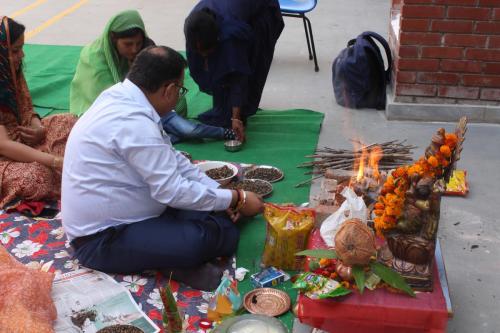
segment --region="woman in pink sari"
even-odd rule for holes
[[[67,138],[72,127],[76,121],[75,117],[68,114],[51,116],[41,120],[33,110],[31,98],[22,70],[22,64],[25,27],[11,19],[3,16],[0,23],[0,186],[0,209],[15,199],[31,201],[58,199],[60,195],[60,184],[64,150]]]

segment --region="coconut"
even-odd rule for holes
[[[372,230],[359,219],[354,218],[346,221],[340,227],[335,236],[335,249],[339,259],[345,264],[349,266],[358,265],[365,265],[369,263],[370,259],[376,252],[375,243],[375,238]]]

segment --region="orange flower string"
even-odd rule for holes
[[[440,146],[438,151],[433,155],[427,158],[423,157],[412,165],[399,167],[388,176],[382,188],[373,212],[376,217],[374,218],[375,228],[377,235],[382,236],[386,232],[396,227],[397,221],[403,212],[406,197],[406,193],[410,187],[410,177],[416,174],[420,177],[426,176],[434,178],[443,174],[443,168],[449,166],[451,157],[458,142],[457,136],[453,133],[445,133],[445,144]]]

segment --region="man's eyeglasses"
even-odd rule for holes
[[[175,86],[179,88],[179,97],[183,97],[184,96],[188,93],[188,89],[183,86],[175,84]]]

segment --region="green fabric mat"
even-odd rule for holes
[[[218,160],[272,165],[282,169],[285,175],[283,180],[274,184],[274,191],[266,201],[276,203],[294,203],[298,204],[308,201],[309,193],[309,186],[294,188],[295,184],[308,178],[304,174],[304,169],[297,169],[297,165],[304,161],[304,156],[313,152],[316,146],[323,117],[322,113],[306,110],[289,110],[285,111],[261,111],[249,119],[247,130],[248,140],[241,151],[232,153],[225,151],[221,141],[190,142],[178,144],[176,148],[191,153],[194,159]],[[24,66],[26,78],[37,110],[41,116],[68,111],[69,87],[78,59],[81,47],[71,46],[25,45],[26,56]],[[242,295],[253,289],[249,276],[260,270],[260,261],[265,239],[265,222],[262,216],[239,222],[241,234],[237,255],[237,267],[247,267],[250,271],[244,281],[238,285]],[[200,92],[191,77],[186,71],[185,85],[189,90],[187,97],[190,118],[195,116],[211,107],[211,97]],[[292,283],[288,282],[278,286],[290,294],[293,304],[297,293],[290,288]],[[294,316],[289,312],[279,318],[291,329]]]

